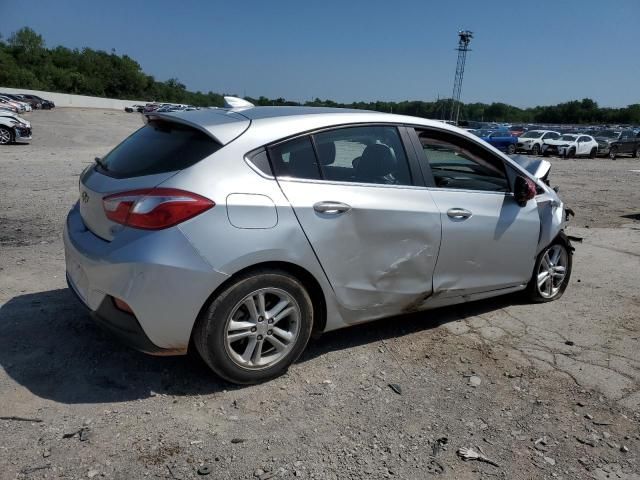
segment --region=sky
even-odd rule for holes
[[[382,100],[430,100],[451,96],[456,65],[457,32],[463,28],[475,32],[465,69],[462,93],[463,102],[503,102],[522,107],[551,104],[590,97],[602,106],[619,107],[640,102],[640,29],[640,0],[530,0],[526,1],[466,0],[329,0],[315,1],[115,0],[30,0],[26,2],[0,0],[0,33],[5,39],[14,31],[27,25],[42,35],[48,47],[63,45],[70,48],[89,47],[128,55],[140,63],[144,71],[159,80],[178,78],[188,89],[304,101],[317,97],[342,102]]]

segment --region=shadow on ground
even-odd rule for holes
[[[18,296],[0,306],[0,365],[13,380],[39,397],[66,404],[85,403],[119,402],[147,398],[153,392],[182,396],[213,393],[226,389],[238,388],[219,379],[200,361],[191,357],[153,357],[132,350],[121,345],[97,327],[67,288]],[[434,328],[442,324],[503,307],[513,303],[515,297],[505,297],[399,317],[395,317],[325,334],[320,339],[312,341],[300,361],[305,362],[331,351],[341,350]]]
[[[636,220],[640,221],[640,213],[634,213],[636,214],[631,214],[621,215],[622,218],[628,218],[626,219]]]

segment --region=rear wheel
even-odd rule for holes
[[[611,160],[615,160],[618,154],[618,148],[614,146],[610,148],[609,153],[609,157]]]
[[[557,241],[548,246],[539,254],[535,264],[533,274],[526,291],[528,298],[532,301],[538,303],[553,301],[561,297],[567,287],[570,277],[572,269],[572,255],[563,241]]]
[[[634,158],[638,158],[640,153],[640,151],[637,147],[633,152],[632,157]]]
[[[595,147],[593,147],[590,152],[589,158],[593,159],[596,158],[597,152],[597,148]]]
[[[536,144],[532,147],[532,154],[536,156],[540,155],[541,151],[540,145]]]
[[[3,126],[0,126],[0,144],[7,144],[11,143],[13,139],[13,135],[10,129],[7,128]]]
[[[512,155],[515,154],[516,150],[516,148],[514,144],[509,144],[507,148],[507,153],[508,155]]]
[[[310,337],[313,321],[313,306],[309,295],[300,281],[286,272],[275,270],[251,272],[239,278],[219,294],[211,303],[198,322],[194,331],[194,341],[197,351],[213,371],[230,382],[241,384],[257,383],[281,375],[300,356]]]

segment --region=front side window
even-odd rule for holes
[[[509,186],[503,162],[482,147],[468,140],[443,132],[418,130],[417,132],[430,168],[433,174],[435,185],[440,188],[503,192],[509,192]]]
[[[343,128],[317,133],[313,137],[318,157],[321,173],[323,180],[395,185],[411,185],[411,177],[407,159],[398,130],[393,126],[364,126]]]

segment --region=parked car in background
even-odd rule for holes
[[[31,123],[18,115],[7,112],[0,112],[0,145],[5,145],[13,142],[20,143],[28,143],[32,138]]]
[[[595,158],[598,150],[598,143],[594,138],[588,135],[578,134],[564,134],[557,139],[546,139],[542,146],[542,152],[544,156],[557,155],[569,158],[583,156],[587,156],[591,158]]]
[[[610,159],[614,159],[621,154],[629,154],[633,157],[638,157],[640,149],[640,140],[633,130],[629,129],[627,130],[602,130],[595,133],[593,137],[597,140],[598,148],[598,155],[608,156]]]
[[[54,101],[46,100],[36,95],[30,94],[22,94],[20,95],[24,97],[27,99],[32,99],[40,102],[42,110],[43,109],[51,109],[55,107]]]
[[[517,137],[512,136],[509,131],[505,130],[500,131],[484,130],[475,130],[473,133],[491,145],[505,152],[510,155],[514,154],[516,150]]]
[[[513,126],[509,127],[509,131],[512,135],[516,137],[519,137],[528,130],[527,129],[526,127],[522,125],[511,125]]]
[[[533,302],[548,302],[561,297],[570,279],[573,247],[563,232],[566,214],[561,198],[546,184],[550,165],[542,159],[512,159],[465,131],[434,120],[358,110],[299,107],[256,107],[241,99],[231,99],[236,108],[148,114],[148,123],[82,172],[79,181],[79,199],[69,213],[64,228],[67,281],[97,322],[135,348],[155,354],[185,354],[191,345],[214,371],[227,380],[242,384],[260,382],[282,374],[303,352],[312,332],[328,331],[384,317],[521,291]]]
[[[1,95],[0,96],[0,102],[1,102],[16,108],[16,112],[18,113],[22,113],[26,111],[27,110],[26,103],[13,100],[5,96]]]
[[[134,105],[125,107],[125,112],[131,113],[136,112],[140,113],[144,111],[145,105],[135,104]]]
[[[561,135],[559,132],[550,130],[530,130],[518,137],[516,145],[516,151],[521,151],[528,152],[534,155],[538,155],[542,153],[542,146],[545,140],[553,140],[558,139]]]
[[[21,95],[4,93],[0,93],[0,96],[22,103],[29,106],[26,111],[30,111],[37,108],[37,102],[35,101],[24,98]]]

